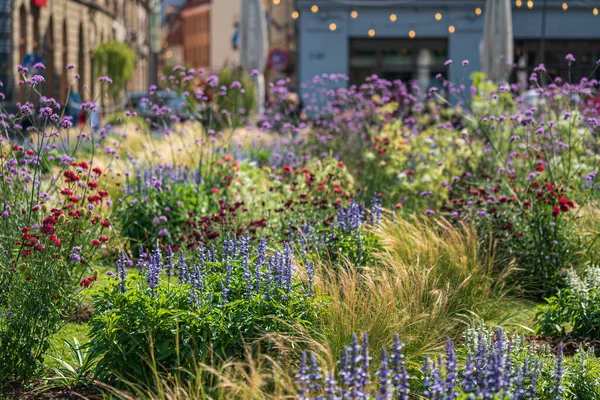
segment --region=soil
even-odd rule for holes
[[[94,313],[94,310],[89,306],[83,306],[73,311],[70,315],[67,320],[70,322],[84,323],[89,321],[92,317]]]
[[[103,398],[99,391],[92,387],[83,387],[63,388],[43,390],[40,388],[29,388],[14,385],[0,390],[0,399],[13,400],[32,400],[36,399],[47,400],[87,399],[92,400],[99,400]]]
[[[531,342],[535,341],[538,346],[548,345],[553,353],[556,354],[560,343],[563,342],[563,354],[566,356],[573,356],[577,351],[580,348],[587,350],[593,347],[594,351],[596,357],[600,357],[600,340],[593,340],[584,338],[564,337],[551,337],[534,336],[526,338]]]

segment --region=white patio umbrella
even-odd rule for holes
[[[262,115],[264,111],[265,85],[263,71],[265,68],[268,48],[267,25],[266,14],[262,4],[262,0],[242,0],[240,19],[239,41],[240,45],[240,65],[245,72],[250,73],[255,70],[259,73],[254,77],[257,90],[259,111]]]
[[[495,82],[506,82],[512,68],[514,54],[511,0],[486,0],[485,12],[484,33],[480,48],[481,65],[482,69],[488,76],[488,78]]]

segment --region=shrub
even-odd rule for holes
[[[96,313],[91,322],[92,348],[103,356],[98,365],[99,370],[105,377],[116,374],[125,378],[149,382],[151,378],[147,365],[157,362],[161,370],[172,371],[179,367],[192,366],[194,361],[216,358],[234,357],[242,352],[245,344],[267,333],[283,333],[298,324],[311,329],[319,316],[321,299],[316,298],[312,290],[312,269],[309,265],[307,279],[304,283],[297,278],[290,245],[268,256],[266,252],[266,242],[262,239],[254,255],[250,254],[249,237],[244,237],[237,241],[227,238],[221,250],[200,248],[197,260],[193,264],[180,253],[178,261],[170,251],[163,259],[158,248],[150,254],[141,253],[137,264],[144,273],[127,276],[128,262],[123,254],[117,263],[117,279],[97,296],[94,303]]]
[[[579,338],[600,339],[600,268],[587,268],[582,280],[573,269],[569,271],[567,277],[567,286],[559,291],[556,295],[547,299],[547,304],[539,307],[539,311],[536,317],[536,324],[539,333],[546,336],[564,336],[568,334]]]
[[[93,78],[97,78],[103,75],[109,77],[111,82],[107,90],[115,102],[116,102],[124,89],[128,81],[131,77],[135,67],[135,53],[126,43],[117,41],[101,43],[93,52],[93,59],[95,66],[95,70],[96,76]]]

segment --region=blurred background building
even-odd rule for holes
[[[241,0],[168,0],[165,10],[164,39],[162,57],[162,66],[172,66],[180,64],[196,68],[202,68],[215,73],[225,67],[235,67],[239,65],[239,30]],[[267,16],[268,27],[269,58],[266,74],[268,80],[272,80],[295,76],[295,63],[297,47],[297,38],[295,24],[295,0],[263,0],[263,6]]]
[[[95,77],[93,62],[93,51],[100,43],[116,40],[126,42],[136,55],[136,69],[128,84],[128,90],[141,90],[148,87],[148,0],[2,0],[0,4],[0,79],[3,83],[7,104],[25,100],[25,89],[18,83],[22,79],[16,72],[17,65],[23,65],[31,68],[36,62],[42,62],[47,68],[41,73],[45,76],[47,92],[64,103],[67,92],[68,80],[66,68],[68,64],[76,64],[75,71],[81,76],[73,90],[78,92],[84,100],[90,100],[97,96],[99,88]]]
[[[441,74],[455,82],[467,82],[471,72],[480,70],[480,44],[483,36],[485,4],[483,0],[296,0],[296,9],[298,21],[299,52],[298,59],[299,81],[308,82],[316,75],[326,73],[342,73],[348,75],[351,83],[361,82],[368,75],[376,74],[387,79],[418,80],[427,86],[436,85],[435,75]],[[511,0],[514,44],[514,67],[510,79],[514,81],[530,72],[540,63],[545,63],[550,75],[568,76],[568,63],[564,61],[566,53],[572,53],[577,60],[570,68],[571,79],[576,80],[594,71],[596,60],[600,59],[600,1],[548,0]],[[448,58],[455,61],[449,66],[443,65]],[[470,60],[467,68],[461,65],[462,60]]]

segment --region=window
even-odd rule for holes
[[[558,77],[575,82],[584,77],[588,77],[594,71],[596,60],[600,59],[600,40],[556,40],[546,40],[544,46],[544,57],[543,61],[547,70],[547,74],[551,79]],[[514,57],[514,62],[517,66],[512,73],[511,80],[514,82],[518,81],[522,82],[527,80],[527,76],[542,62],[541,53],[541,40],[516,39],[514,43],[515,54]],[[569,53],[573,54],[577,61],[569,66],[565,59],[565,55]],[[592,77],[600,80],[600,71],[596,70]]]
[[[447,39],[350,39],[350,80],[352,84],[359,84],[367,77],[374,74],[389,80],[399,79],[405,81],[416,79],[419,72],[424,70],[429,77],[429,86],[436,83],[435,76],[439,73],[445,75],[447,69],[444,65],[447,55]]]

